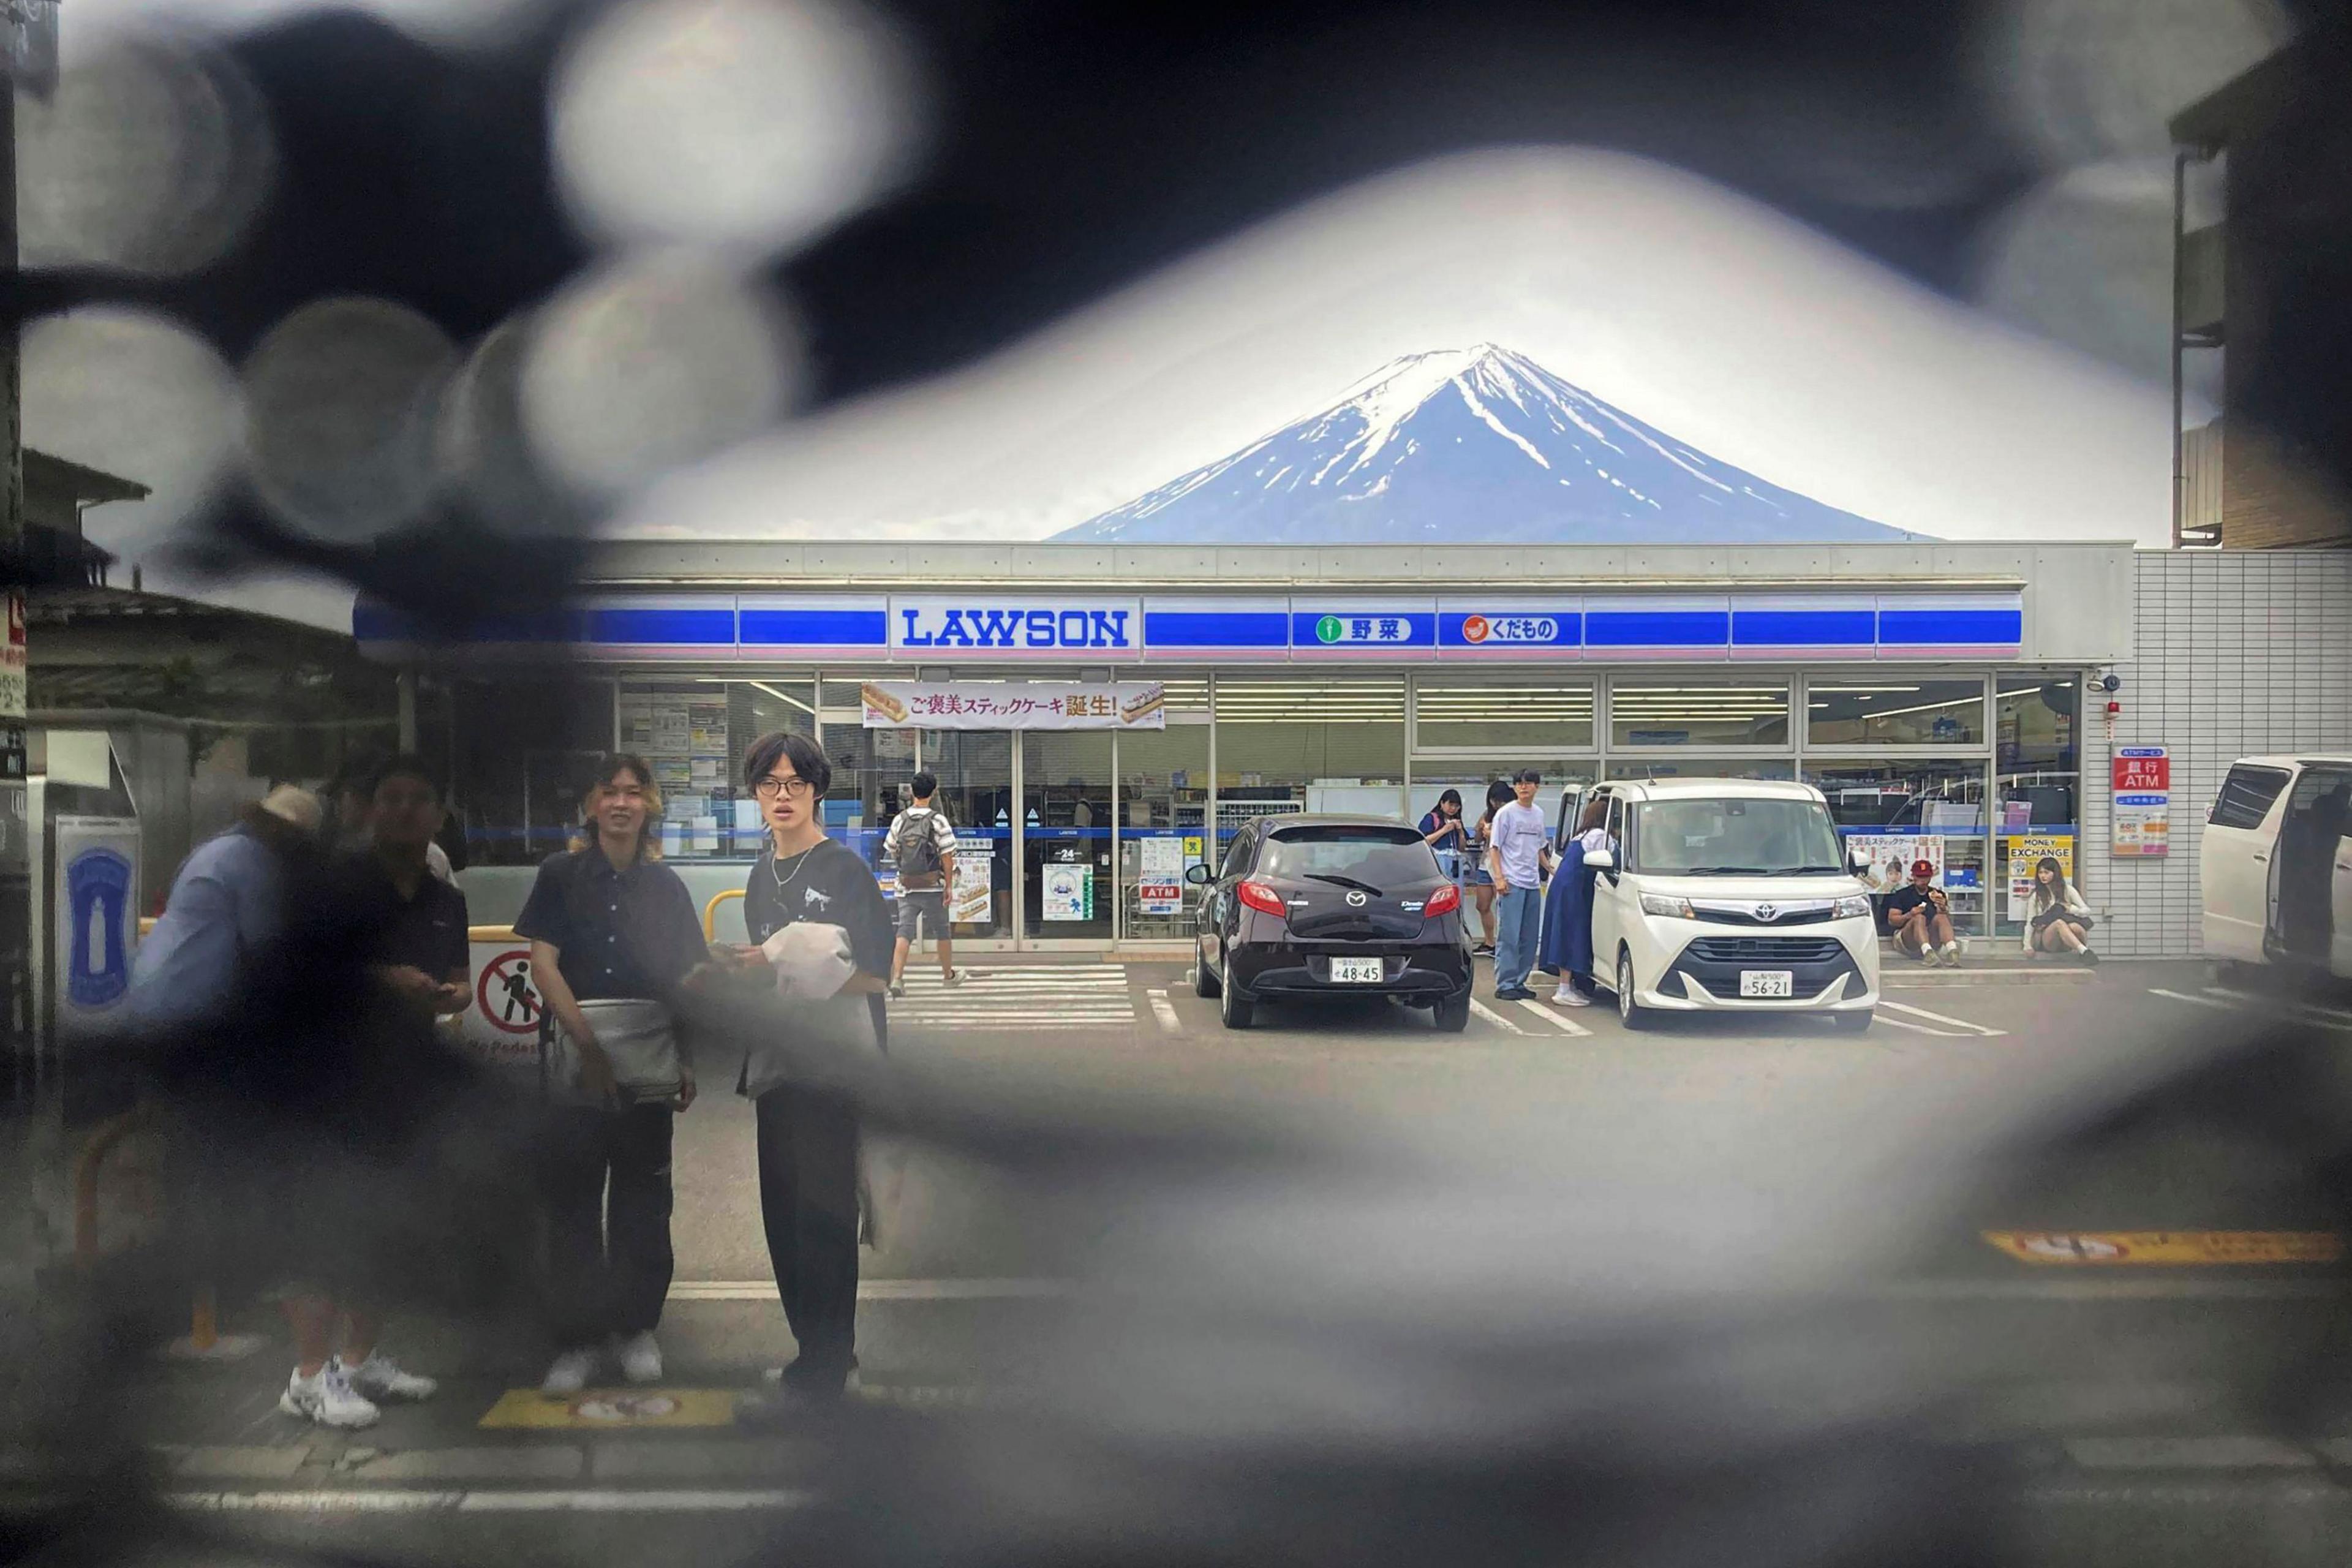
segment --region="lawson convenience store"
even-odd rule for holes
[[[640,542],[601,546],[574,609],[449,647],[420,647],[394,617],[362,604],[356,630],[370,652],[405,668],[421,746],[446,755],[467,831],[476,920],[509,919],[531,863],[561,844],[592,757],[616,745],[651,757],[669,799],[665,850],[701,894],[740,884],[761,831],[740,771],[750,741],[776,728],[815,735],[836,769],[826,825],[888,874],[878,844],[919,767],[935,772],[964,846],[956,910],[963,940],[1013,947],[1163,942],[1189,933],[1193,889],[1181,876],[1254,816],[1324,809],[1417,817],[1449,786],[1475,805],[1489,781],[1527,764],[1543,770],[1546,803],[1601,777],[1722,774],[1811,780],[1881,861],[1923,856],[1938,863],[1964,927],[1984,936],[2012,930],[2006,876],[2013,851],[2074,846],[2084,815],[2085,680],[2132,652],[2131,550],[2117,544],[1556,549],[1508,554],[1521,580],[1490,585],[1494,552],[1444,547],[1319,550]]]

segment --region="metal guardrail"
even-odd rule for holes
[[[741,889],[726,889],[712,897],[705,906],[703,916],[706,941],[715,941],[718,914],[721,906],[730,900],[743,900],[747,894]]]

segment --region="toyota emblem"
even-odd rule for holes
[[[1351,891],[1347,894],[1346,901],[1351,907],[1363,907],[1367,901],[1367,895],[1360,891]]]
[[[1780,912],[1776,905],[1769,902],[1759,904],[1756,907],[1755,913],[1757,919],[1761,922],[1769,923],[1776,921]]]

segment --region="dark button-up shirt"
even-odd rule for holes
[[[543,863],[524,908],[512,925],[519,938],[547,942],[558,950],[560,973],[578,1001],[628,998],[667,1000],[684,975],[708,957],[708,949],[691,894],[677,873],[659,862],[637,858],[625,870],[615,869],[594,842],[579,850],[557,854]]]

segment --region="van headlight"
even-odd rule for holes
[[[1838,898],[1834,903],[1832,917],[1837,919],[1853,918],[1867,918],[1872,914],[1871,903],[1867,895],[1853,895]]]
[[[1645,893],[1641,896],[1640,906],[1645,915],[1692,920],[1697,919],[1694,907],[1687,899],[1664,895]]]

